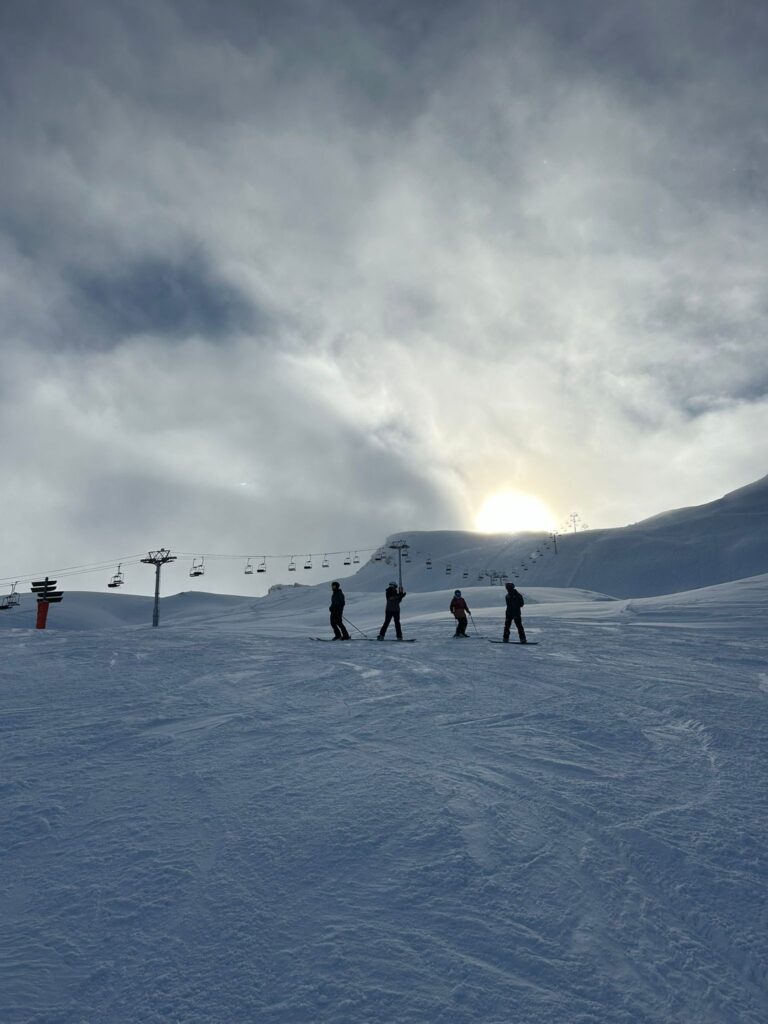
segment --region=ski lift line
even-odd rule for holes
[[[16,573],[0,578],[0,586],[8,585],[16,581],[20,586],[46,575],[67,578],[78,576],[102,574],[114,569],[115,564],[120,564],[123,568],[140,564],[145,556],[145,551],[141,553],[114,557],[110,559],[91,563],[85,563],[53,569],[49,568],[23,574]],[[242,561],[250,559],[258,561],[260,567],[257,571],[266,571],[266,560],[285,561],[295,556],[288,554],[236,554],[202,553],[196,552],[173,552],[178,557],[201,557],[213,560],[237,560]],[[320,551],[310,553],[310,557],[316,557],[323,568],[329,568],[324,563],[327,559],[337,556],[347,556],[354,552],[361,554],[366,554],[381,551],[381,545],[367,547],[347,548],[336,551]],[[550,544],[556,539],[568,539],[558,531],[551,531],[546,534]],[[434,556],[427,556],[428,569],[442,560]],[[410,555],[412,561],[424,554],[411,546]],[[499,549],[498,555],[510,546],[512,534],[510,540]],[[456,566],[451,566],[454,571],[464,571]],[[540,552],[539,558],[544,557],[544,552]]]
[[[90,563],[84,563],[55,568],[48,568],[25,573],[16,573],[0,578],[0,586],[8,585],[14,582],[23,585],[47,575],[65,578],[114,572],[114,566],[119,563],[123,568],[141,564],[147,552],[141,552],[136,554],[125,555]],[[286,554],[257,554],[235,555],[211,553],[196,552],[174,552],[178,557],[203,558],[218,560],[242,560],[250,558],[258,560],[263,567],[267,560],[286,560],[293,556]],[[311,552],[312,557],[325,559],[335,556],[347,555],[350,548],[337,551]],[[378,550],[379,546],[371,547],[361,546],[350,550],[365,554]]]
[[[296,557],[296,553],[273,554],[263,553],[235,554],[187,552],[173,551],[174,557],[181,558],[203,557],[208,561],[234,561],[245,562],[249,559],[257,561],[264,564],[268,561],[274,562],[287,561]],[[351,554],[349,550],[339,551],[319,551],[307,553],[307,559],[317,560],[317,565],[312,566],[326,568],[330,566],[323,566],[323,561],[335,557],[344,556],[344,558]],[[356,551],[363,554],[375,551],[375,548],[360,548]],[[354,563],[354,558],[350,558],[350,564],[359,564],[362,559],[358,558],[358,563]]]
[[[114,569],[115,564],[120,564],[124,566],[140,564],[142,555],[117,558],[102,562],[64,568],[53,569],[49,568],[23,575],[19,574],[6,577],[0,577],[0,585],[14,581],[23,584],[45,576],[69,577],[81,575],[100,574]]]

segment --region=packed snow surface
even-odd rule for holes
[[[69,629],[6,628],[0,635],[0,781],[4,822],[1,838],[0,1021],[9,1024],[725,1024],[763,1024],[768,1018],[768,812],[765,781],[768,696],[767,576],[662,598],[609,601],[603,594],[529,590],[523,618],[536,647],[489,644],[501,633],[500,590],[464,588],[474,618],[468,639],[455,641],[447,607],[451,591],[408,595],[402,607],[409,644],[363,642],[359,630],[374,636],[382,615],[382,593],[347,592],[353,643],[315,643],[308,635],[329,636],[325,590],[286,590],[259,602],[199,596],[149,628],[146,600],[134,625],[79,629],[71,599]],[[83,622],[93,621],[99,598],[81,594]],[[51,609],[53,625],[66,603]]]

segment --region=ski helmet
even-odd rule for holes
[[[455,597],[461,596],[461,591],[459,590],[455,590],[454,595]]]

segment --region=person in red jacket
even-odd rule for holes
[[[450,604],[449,609],[456,619],[456,630],[454,635],[457,637],[465,637],[468,622],[467,615],[471,613],[466,601],[462,596],[460,590],[456,590]]]

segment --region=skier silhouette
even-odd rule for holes
[[[377,639],[383,640],[390,622],[394,621],[397,640],[403,639],[400,621],[400,604],[402,600],[406,595],[404,590],[392,581],[388,586],[385,592],[386,599],[385,618]]]
[[[334,640],[351,640],[343,621],[343,611],[345,604],[345,597],[339,583],[335,581],[331,585],[332,589],[331,602],[329,607],[330,615],[330,624],[334,632]]]
[[[509,642],[511,624],[514,622],[517,629],[520,643],[524,645],[527,641],[521,618],[521,610],[525,603],[523,596],[516,588],[513,583],[508,582],[506,585],[506,613],[503,636],[504,642]]]

